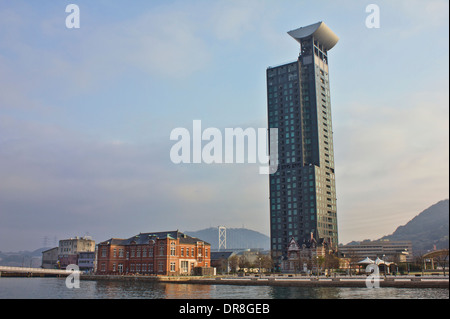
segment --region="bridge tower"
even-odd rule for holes
[[[218,226],[218,233],[219,245],[218,250],[220,251],[221,248],[226,249],[226,227],[224,226]]]

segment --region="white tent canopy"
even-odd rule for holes
[[[387,262],[377,257],[377,259],[375,261],[376,264],[379,265],[381,264],[389,266],[389,265],[393,263],[389,262]]]
[[[366,265],[371,264],[382,265],[386,265],[388,266],[394,263],[390,262],[387,262],[379,258],[379,257],[374,261],[368,257],[366,257],[366,258],[358,262],[358,264],[366,264]]]
[[[367,256],[365,259],[358,262],[358,264],[374,264],[375,262],[369,258]]]

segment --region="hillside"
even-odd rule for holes
[[[270,246],[270,238],[267,236],[259,232],[244,228],[227,228],[226,235],[227,240],[226,249],[238,249],[259,248],[267,250]],[[211,244],[211,248],[215,250],[219,248],[218,232],[218,228],[211,227],[209,228],[197,231],[185,231],[184,233],[190,236],[199,238]]]
[[[448,248],[449,246],[449,200],[445,199],[435,204],[426,209],[416,216],[406,224],[397,228],[391,235],[385,236],[381,239],[398,240],[412,240],[413,250],[418,253],[432,250],[435,244],[437,249]]]
[[[41,248],[33,251],[6,252],[0,252],[0,266],[21,267],[41,267],[42,251],[49,249],[50,248]]]

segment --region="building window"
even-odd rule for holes
[[[184,248],[181,248],[181,257],[184,257]]]
[[[119,257],[123,258],[124,256],[123,252],[125,251],[123,249],[119,249]]]
[[[119,264],[118,267],[118,272],[121,273],[123,272],[123,264]]]
[[[170,270],[171,272],[175,272],[175,262],[171,262],[170,265]]]
[[[102,248],[101,258],[102,257],[106,257],[107,252],[106,248]]]
[[[113,250],[113,257],[116,257],[117,252],[115,247]]]
[[[188,261],[181,261],[181,271],[185,273],[189,272],[188,271]]]
[[[175,242],[172,242],[171,245],[170,254],[171,256],[175,256],[176,254],[175,246]]]

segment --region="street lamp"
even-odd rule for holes
[[[259,263],[259,275],[261,279],[261,257],[258,257]]]
[[[319,277],[319,257],[320,256],[316,255],[316,261],[317,265],[316,270],[317,280]]]
[[[403,249],[405,250],[400,253],[405,256],[405,258],[407,269],[406,268],[407,272],[407,275],[409,275],[410,271],[408,258],[409,254],[408,249]]]

